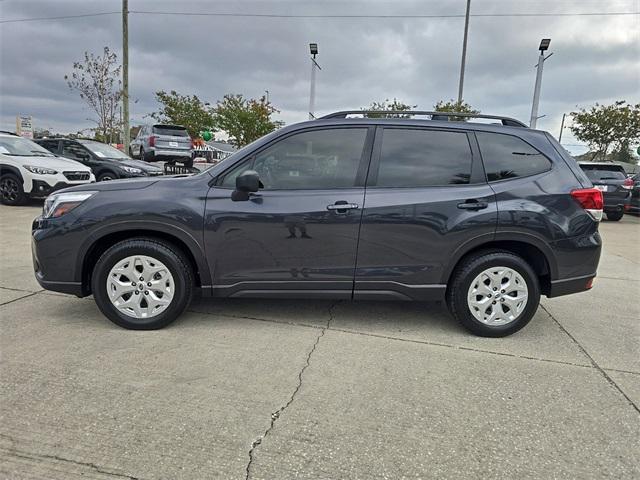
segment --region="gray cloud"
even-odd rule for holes
[[[317,100],[318,113],[362,106],[394,96],[428,110],[436,101],[456,97],[461,50],[463,19],[352,19],[281,19],[130,14],[130,97],[138,102],[130,106],[134,123],[156,109],[153,92],[161,89],[196,95],[212,103],[230,91],[256,97],[269,90],[272,102],[281,110],[280,118],[288,123],[305,120],[308,101],[309,77],[308,42],[315,41],[320,46]],[[537,58],[536,48],[540,38],[551,37],[554,55],[545,65],[540,113],[546,115],[538,125],[557,135],[562,114],[579,106],[622,99],[640,102],[640,30],[637,16],[625,17],[472,17],[471,22],[464,98],[483,112],[504,114],[528,120]],[[120,15],[108,16],[0,24],[0,129],[14,128],[16,114],[33,114],[35,125],[65,132],[91,127],[90,113],[77,96],[68,90],[63,78],[85,50],[98,52],[106,45],[121,53]],[[130,0],[130,10],[320,14],[464,14],[464,1],[333,1],[181,2]],[[540,1],[472,0],[472,13],[631,11],[637,8],[637,1]],[[6,0],[0,3],[2,20],[69,15],[120,10],[121,1],[55,1]],[[563,141],[577,143],[568,134]]]

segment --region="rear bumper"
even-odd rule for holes
[[[583,276],[551,281],[549,292],[547,295],[549,298],[572,294],[586,291],[592,288],[593,281],[597,274],[595,273]]]
[[[627,193],[629,194],[623,195],[603,195],[604,204],[603,208],[604,212],[619,212],[624,210],[626,206],[630,204],[631,198],[631,192]]]
[[[152,153],[154,158],[191,158],[192,154],[191,150],[176,150],[160,149],[156,148],[149,153]]]

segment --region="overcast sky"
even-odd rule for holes
[[[171,89],[214,103],[226,93],[239,93],[256,98],[268,90],[281,120],[292,123],[306,119],[309,94],[309,42],[320,44],[316,107],[318,114],[360,107],[392,97],[428,110],[439,100],[457,97],[464,18],[419,18],[415,15],[464,15],[466,0],[330,1],[156,1],[129,0],[129,10],[201,13],[243,13],[319,15],[406,15],[410,18],[278,18],[191,16],[130,13],[129,21],[130,92],[132,124],[145,122],[145,115],[156,110],[154,91]],[[537,47],[541,38],[550,37],[553,56],[545,64],[542,91],[538,127],[558,135],[562,114],[583,106],[623,99],[640,103],[640,16],[516,16],[471,16],[464,99],[484,113],[514,116],[528,123],[537,63]],[[116,13],[93,17],[0,23],[0,128],[14,130],[16,114],[33,115],[34,127],[65,133],[91,127],[91,113],[75,93],[70,92],[63,78],[86,51],[99,53],[105,44],[121,55],[121,16]],[[471,0],[471,14],[639,12],[639,0]],[[0,21],[120,11],[121,0],[0,0]],[[575,154],[584,151],[567,129],[562,140]]]

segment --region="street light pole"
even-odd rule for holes
[[[466,61],[466,56],[468,33],[470,10],[470,4],[471,0],[467,0],[464,33],[462,54],[460,76],[459,80],[458,97],[458,103],[461,104],[463,97],[463,91],[464,77]]]
[[[128,4],[128,0],[122,0],[122,20],[123,42],[123,93],[122,97],[123,105],[122,109],[123,147],[125,153],[129,155],[130,138],[129,115],[129,103],[128,80]]]
[[[311,74],[310,89],[309,112],[309,120],[315,119],[314,111],[315,109],[315,92],[316,72],[316,68],[321,71],[321,68],[317,62],[316,62],[315,58],[318,53],[318,47],[316,43],[310,43],[311,65]]]
[[[531,112],[530,123],[530,128],[536,128],[538,116],[539,99],[541,87],[544,62],[546,60],[544,52],[549,49],[550,39],[542,39],[539,48],[539,55],[537,67],[537,71]]]
[[[565,121],[566,113],[563,113],[560,130],[558,141],[560,143],[561,143],[564,126]]]

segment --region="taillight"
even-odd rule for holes
[[[579,189],[571,191],[571,196],[597,221],[601,221],[603,214],[603,196],[600,190],[593,188],[586,189]]]
[[[149,137],[149,146],[154,147],[155,147],[155,143],[156,137],[152,135],[152,136]]]
[[[632,179],[633,178],[627,178],[625,179],[622,185],[622,188],[629,190],[633,189],[634,183]]]

